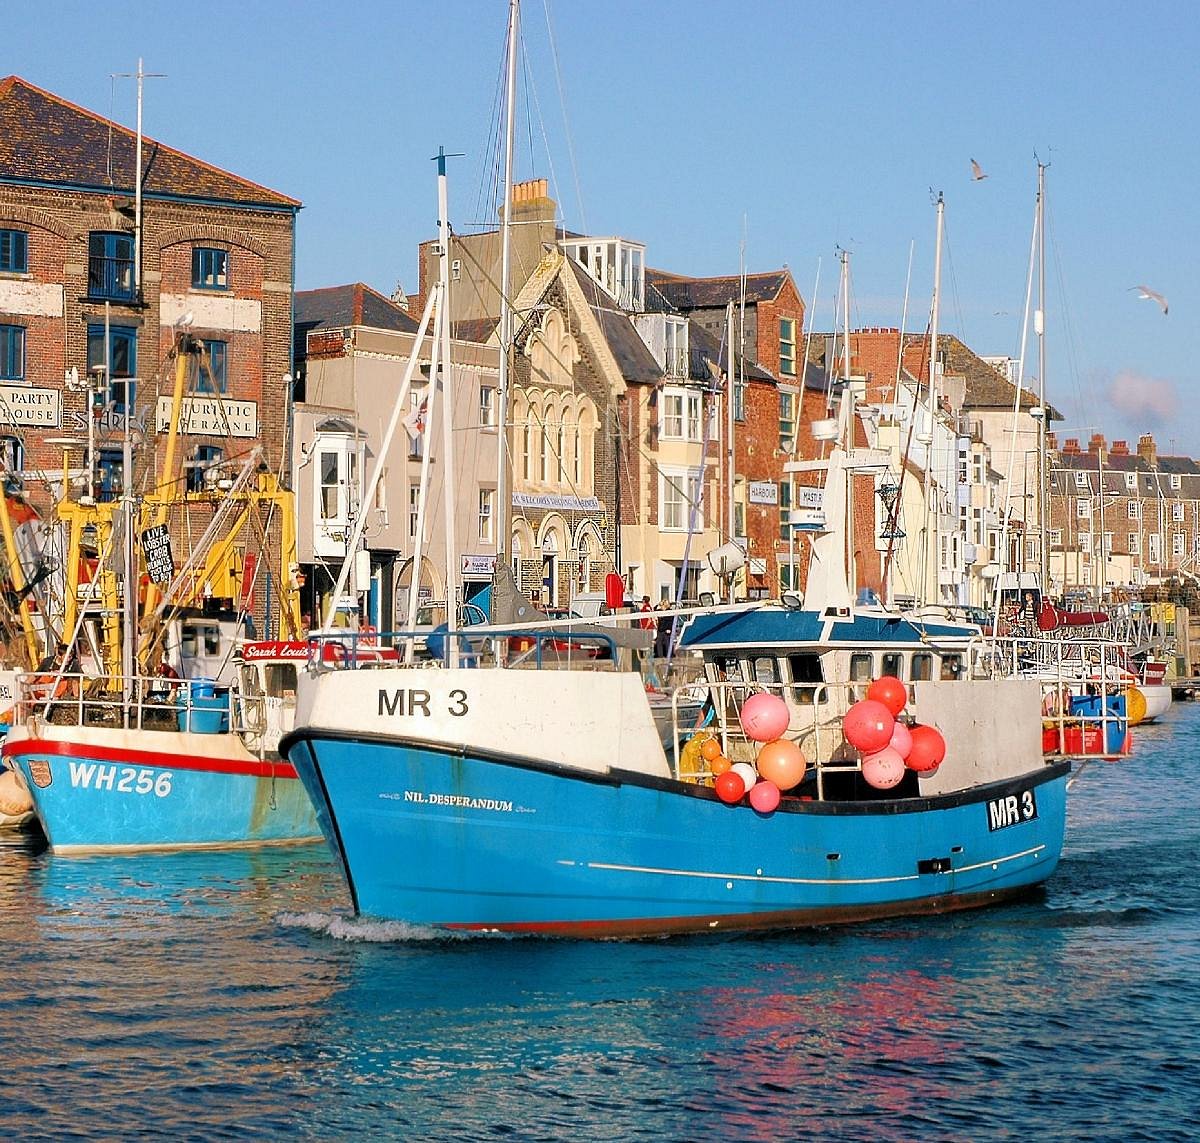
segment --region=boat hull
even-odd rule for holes
[[[36,732],[22,725],[11,729],[3,747],[4,762],[20,772],[33,800],[34,810],[52,852],[79,853],[141,850],[226,848],[316,841],[321,837],[314,809],[292,767],[281,759],[262,759],[249,753],[237,735],[41,725]]]
[[[1138,688],[1142,693],[1146,702],[1146,712],[1141,721],[1145,723],[1154,721],[1166,714],[1172,704],[1173,694],[1171,687],[1165,684],[1144,684],[1138,683]]]
[[[981,906],[1025,891],[1049,877],[1059,860],[1065,828],[1066,762],[1040,767],[1026,775],[943,796],[830,803],[787,798],[776,812],[761,815],[747,805],[725,806],[708,787],[624,771],[591,772],[443,743],[307,729],[286,738],[283,747],[312,796],[327,837],[340,859],[358,912],[374,917],[445,928],[605,937],[800,927]]]

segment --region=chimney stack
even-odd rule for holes
[[[1157,448],[1152,434],[1147,433],[1140,436],[1138,440],[1137,451],[1138,456],[1146,461],[1152,468],[1157,466]]]

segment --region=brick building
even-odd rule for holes
[[[279,472],[289,450],[294,229],[299,201],[197,160],[151,138],[143,138],[140,211],[136,183],[136,136],[128,129],[13,76],[0,80],[0,427],[3,465],[20,480],[30,501],[44,512],[59,496],[65,459],[74,490],[91,488],[98,500],[115,499],[128,478],[140,489],[160,467],[174,371],[164,366],[179,328],[185,325],[205,351],[192,362],[180,444],[188,487],[202,494],[218,464],[239,465],[260,445],[268,468]],[[137,442],[133,474],[123,473],[121,444],[128,428]],[[191,527],[201,530],[208,520],[197,502]],[[227,421],[229,434],[214,431]]]

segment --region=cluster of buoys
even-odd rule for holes
[[[907,691],[902,681],[893,676],[881,676],[870,684],[865,698],[853,704],[843,719],[843,734],[849,744],[862,754],[861,768],[864,780],[875,789],[889,789],[900,783],[907,768],[927,776],[935,773],[945,757],[946,745],[943,736],[934,727],[920,724],[909,725],[899,719],[907,703]]]
[[[719,800],[732,805],[746,798],[755,810],[766,815],[778,807],[783,792],[792,789],[802,781],[807,769],[807,761],[798,745],[784,738],[790,719],[787,704],[781,697],[764,692],[749,696],[738,715],[741,727],[747,738],[760,744],[755,762],[733,762],[724,755],[720,740],[713,736],[695,736],[684,746],[683,755],[685,763],[690,753],[703,760],[714,780],[714,788]]]

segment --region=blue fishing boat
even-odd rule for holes
[[[296,561],[292,494],[253,459],[201,490],[185,489],[173,464],[180,406],[204,346],[181,331],[176,337],[173,412],[159,489],[143,498],[139,515],[132,500],[106,501],[65,492],[54,512],[63,535],[62,612],[48,619],[52,657],[17,676],[2,760],[18,777],[52,851],[61,853],[247,846],[320,840],[314,810],[292,767],[275,749],[294,712],[297,664],[306,661],[311,650],[305,640],[258,642],[247,639],[243,599],[201,595],[201,584],[229,584],[234,538],[260,527],[260,512],[284,521],[275,551],[280,566],[272,573],[279,628],[298,635],[299,609],[288,569]],[[184,568],[175,569],[169,549],[168,512],[179,507],[213,516],[207,544],[197,544]],[[119,535],[127,544],[120,576],[111,566]],[[252,587],[252,564],[248,555],[238,568]],[[141,535],[145,564],[140,563],[132,537]],[[256,558],[265,568],[270,554],[265,541]],[[97,556],[84,558],[85,537]]]

